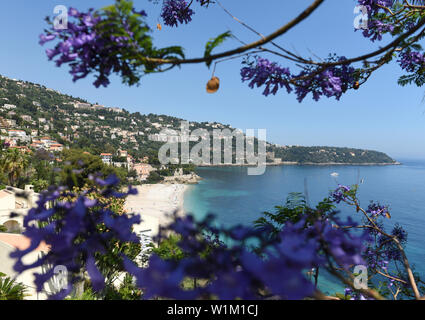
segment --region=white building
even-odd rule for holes
[[[100,157],[101,157],[102,160],[105,164],[112,165],[112,159],[113,155],[110,153],[101,153]]]
[[[38,199],[39,195],[33,191],[33,185],[26,185],[24,190],[17,188],[12,187],[8,187],[0,191],[0,225],[3,225],[7,228],[8,232],[16,232],[23,229],[23,217],[25,216],[29,209],[33,207]],[[17,216],[13,218],[9,217],[12,212],[17,214]]]
[[[27,135],[25,131],[21,130],[20,130],[10,129],[12,130],[8,130],[8,134],[10,138],[12,138],[23,141],[29,141],[30,138]]]

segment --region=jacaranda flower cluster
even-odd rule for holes
[[[347,191],[348,193],[351,189],[349,186],[339,185],[337,189],[331,193],[331,197],[332,201],[338,204],[342,201],[345,201],[347,198]]]
[[[254,60],[247,59],[243,62],[246,66],[241,69],[241,77],[243,82],[249,81],[249,88],[265,86],[263,95],[267,96],[271,94],[275,95],[279,89],[285,87],[288,93],[292,92],[295,87],[298,102],[302,102],[308,93],[312,93],[314,100],[319,100],[321,96],[334,97],[338,100],[347,89],[353,88],[357,80],[354,75],[355,69],[349,65],[344,64],[336,66],[330,66],[326,68],[310,65],[304,66],[302,71],[298,75],[291,74],[289,69],[281,67],[276,63],[260,57],[255,57]],[[326,61],[330,63],[336,61],[341,62],[347,59],[343,57],[332,56]]]
[[[54,299],[62,299],[71,293],[74,282],[81,281],[79,272],[87,270],[94,290],[99,291],[104,288],[104,279],[95,262],[95,254],[105,253],[112,240],[139,243],[139,239],[132,231],[132,226],[140,222],[140,216],[118,215],[96,199],[90,199],[88,190],[78,195],[61,188],[53,188],[41,194],[40,198],[37,202],[37,207],[30,210],[24,219],[25,230],[23,234],[31,240],[31,246],[23,251],[18,249],[10,255],[17,259],[14,268],[18,273],[35,267],[46,266],[52,266],[44,274],[35,274],[35,283],[38,291],[43,291],[44,283],[50,280],[54,275],[54,267],[59,265],[66,267],[71,276],[68,286],[49,298]],[[125,197],[130,194],[136,194],[136,190],[131,187],[127,193],[117,193],[114,188],[119,180],[114,176],[110,176],[107,180],[96,179],[104,188],[101,194],[105,197]],[[42,241],[49,247],[49,251],[34,263],[29,265],[23,263],[24,257],[39,246]],[[76,198],[76,201],[68,201],[67,197]],[[104,232],[99,232],[99,228],[106,228]]]
[[[195,12],[191,9],[187,1],[183,0],[164,0],[161,15],[163,19],[165,24],[169,26],[175,26],[177,27],[179,23],[181,24],[185,23],[186,24],[192,20],[192,16]]]

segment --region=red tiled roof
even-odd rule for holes
[[[23,250],[28,249],[31,243],[31,240],[23,235],[17,234],[0,233],[0,241],[1,241],[10,245],[18,249]],[[42,251],[46,252],[49,251],[49,247],[46,243],[42,242],[41,242],[39,246],[37,247],[36,251]]]

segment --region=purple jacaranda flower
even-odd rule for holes
[[[394,0],[358,0],[358,4],[364,6],[367,10],[368,14],[373,15],[377,13],[379,11],[385,9],[382,7],[387,7],[391,8],[394,2]]]
[[[399,56],[399,60],[398,61],[402,69],[406,70],[408,72],[414,73],[424,68],[425,66],[425,57],[423,53],[421,52],[405,50],[406,51],[401,52]]]
[[[368,207],[366,211],[372,218],[376,218],[377,216],[388,217],[390,216],[388,206],[381,205],[378,203],[371,202]]]
[[[292,267],[289,260],[282,258],[276,258],[274,257],[264,261],[257,256],[251,253],[245,252],[242,257],[242,262],[244,267],[250,274],[267,288],[272,295],[276,295],[283,299],[293,300],[294,299],[302,299],[312,294],[314,289],[313,284],[306,279],[300,269]]]
[[[363,31],[363,36],[370,39],[373,42],[377,40],[379,41],[382,40],[382,36],[384,33],[393,32],[395,28],[393,24],[389,23],[385,23],[379,20],[371,20],[370,22],[369,20],[368,28]]]
[[[95,291],[99,292],[104,289],[105,284],[104,277],[97,267],[96,264],[95,259],[93,256],[89,256],[86,261],[86,265],[87,271],[90,277],[93,288]]]
[[[393,32],[396,26],[392,23],[388,23],[383,21],[383,17],[378,15],[378,13],[387,13],[386,8],[391,8],[395,0],[358,0],[358,4],[365,8],[368,16],[368,24],[366,29],[364,29],[362,33],[364,37],[369,38],[373,42],[377,40],[379,41],[382,40],[382,35],[389,32]]]
[[[53,41],[56,37],[58,35],[54,34],[50,34],[46,35],[45,34],[41,34],[39,37],[40,39],[39,43],[40,45],[44,45],[46,43],[50,41]]]
[[[144,298],[149,299],[155,297],[166,297],[176,299],[193,299],[197,296],[195,292],[187,291],[183,290],[180,285],[185,276],[184,270],[181,264],[174,261],[167,260],[163,260],[156,255],[152,255],[149,261],[149,266],[144,269],[137,268],[132,262],[127,259],[124,260],[125,268],[136,277],[137,286],[142,289]]]
[[[16,271],[20,272],[40,266],[53,266],[62,265],[66,267],[71,276],[71,284],[79,280],[80,271],[85,267],[88,272],[94,289],[98,291],[104,287],[104,278],[95,262],[95,254],[104,254],[108,249],[108,244],[112,241],[132,242],[136,243],[140,241],[137,235],[133,233],[132,226],[140,222],[140,216],[118,215],[97,201],[87,197],[87,192],[81,193],[75,201],[63,200],[76,195],[61,188],[49,188],[49,190],[42,193],[37,201],[37,207],[30,209],[24,220],[25,230],[23,234],[32,241],[28,249],[12,252],[11,257],[17,259],[14,267]],[[43,241],[50,250],[33,263],[27,266],[23,262],[24,257],[39,246]],[[47,267],[47,272],[36,277],[37,291],[43,290],[43,284],[53,276],[51,270]],[[115,188],[116,179],[111,176],[104,180],[102,186],[106,189]],[[68,287],[50,298],[63,297],[70,292]],[[97,228],[102,225],[109,231],[101,233],[96,232]]]
[[[184,23],[186,24],[192,20],[192,16],[194,12],[189,6],[188,2],[184,0],[165,0],[163,4],[161,15],[163,19],[165,24],[171,26],[178,26],[178,23],[182,24]]]
[[[300,73],[296,74],[292,74],[288,68],[281,67],[276,63],[260,57],[255,57],[254,61],[247,59],[243,62],[246,66],[241,69],[242,82],[249,81],[249,88],[264,87],[263,95],[267,96],[271,94],[275,95],[283,86],[289,94],[295,89],[297,99],[300,103],[311,92],[315,101],[319,100],[321,96],[334,97],[338,100],[346,90],[353,87],[356,81],[354,75],[355,69],[349,65],[344,64],[330,67],[324,70],[321,66],[305,65]],[[326,62],[341,62],[347,59],[344,57],[330,56]]]
[[[359,265],[366,264],[362,255],[365,243],[368,243],[371,239],[370,234],[366,231],[358,235],[350,233],[347,228],[340,228],[325,222],[317,221],[315,224],[315,230],[318,230],[320,236],[326,243],[327,249],[335,260],[337,264],[347,269],[354,265]],[[338,221],[336,225],[353,228],[358,225],[349,217],[346,222]]]
[[[67,64],[70,66],[70,72],[74,81],[84,78],[92,71],[97,73],[94,83],[95,87],[105,86],[109,86],[109,77],[112,72],[119,73],[123,76],[131,78],[135,76],[135,66],[130,66],[128,62],[122,64],[120,51],[124,50],[136,52],[140,49],[137,40],[134,35],[134,30],[131,30],[129,21],[123,18],[124,29],[124,33],[120,30],[112,31],[109,29],[105,32],[104,24],[114,25],[112,20],[116,18],[111,16],[107,11],[95,11],[91,8],[86,12],[80,12],[72,7],[69,11],[70,22],[68,20],[68,28],[59,32],[55,31],[54,29],[46,31],[46,34],[40,36],[40,44],[44,44],[48,41],[58,40],[55,47],[46,51],[49,60],[54,60],[58,67]],[[144,31],[149,30],[145,24],[140,26]],[[142,13],[140,17],[145,17]],[[135,61],[131,64],[137,64]],[[56,35],[54,39],[52,35]]]
[[[228,270],[230,271],[226,271],[220,272],[217,276],[216,280],[209,285],[207,289],[208,293],[216,297],[220,300],[229,300],[242,299],[246,300],[250,299],[254,299],[258,296],[254,295],[255,291],[252,290],[253,286],[250,282],[250,276],[244,271]]]
[[[68,14],[69,16],[74,17],[78,17],[80,16],[80,12],[76,9],[71,7],[70,9],[69,7]]]
[[[348,192],[352,189],[348,186],[340,185],[338,185],[338,188],[334,191],[332,192],[330,197],[332,201],[338,204],[343,201],[347,200],[347,192]]]
[[[242,82],[249,81],[249,86],[250,88],[265,86],[263,93],[266,97],[270,94],[275,95],[280,88],[285,87],[289,94],[292,90],[289,83],[291,76],[289,69],[280,67],[277,63],[271,62],[267,59],[256,57],[254,62],[244,61],[248,65],[241,69]]]

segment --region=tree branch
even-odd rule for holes
[[[207,57],[187,59],[165,59],[145,57],[141,57],[139,58],[149,63],[152,63],[160,65],[163,64],[172,64],[179,65],[183,64],[202,63],[209,61],[213,61],[222,58],[234,55],[243,53],[250,50],[261,46],[272,41],[277,38],[286,33],[301,22],[311,15],[325,0],[316,0],[300,14],[294,19],[277,30],[269,35],[259,40],[241,47],[228,51],[227,51]]]
[[[376,231],[389,238],[392,239],[397,246],[402,256],[403,263],[407,273],[410,285],[412,289],[416,299],[419,300],[421,297],[420,293],[417,286],[416,281],[414,277],[413,272],[410,266],[410,264],[403,248],[396,236],[392,236],[381,230],[369,216],[365,211],[364,209],[360,207],[359,203],[356,200],[356,204],[359,209],[368,220]]]

